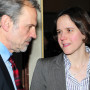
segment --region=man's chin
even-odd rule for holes
[[[27,46],[26,48],[19,50],[22,52],[26,52],[27,50]]]
[[[26,52],[26,51],[28,47],[27,45],[26,47],[17,49],[15,52],[19,53],[20,52]]]

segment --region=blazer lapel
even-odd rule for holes
[[[57,86],[55,90],[66,90],[66,86],[65,73],[65,69],[64,65],[63,54],[62,54],[57,58],[56,62],[56,66],[53,68],[55,68],[54,71],[55,82],[56,86]]]
[[[1,57],[1,54],[0,56],[0,67],[2,70],[2,71],[7,83],[11,90],[14,90],[14,88],[11,78],[7,69]]]

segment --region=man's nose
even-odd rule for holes
[[[35,40],[37,36],[36,34],[36,30],[37,29],[33,28],[30,33],[30,37],[34,38]]]

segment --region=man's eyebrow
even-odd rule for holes
[[[28,24],[27,26],[32,26],[36,27],[38,25],[36,24],[37,25],[32,24]]]

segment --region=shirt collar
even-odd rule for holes
[[[0,42],[0,54],[4,62],[6,62],[12,54],[13,53],[10,53],[8,49]]]

